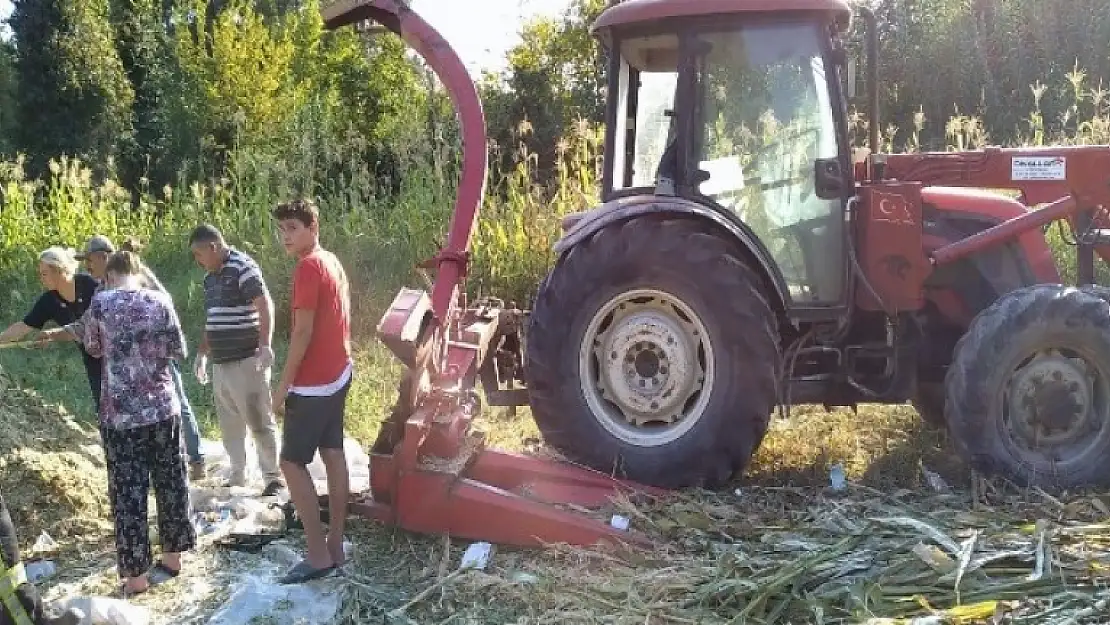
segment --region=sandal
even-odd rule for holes
[[[316,569],[309,564],[307,560],[302,560],[278,580],[279,584],[285,585],[302,583],[326,577],[332,574],[336,571],[336,566],[333,564],[320,569]]]

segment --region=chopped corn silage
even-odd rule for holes
[[[558,545],[542,552],[498,549],[486,570],[450,575],[467,543],[453,545],[447,555],[430,540],[385,550],[411,556],[409,589],[397,598],[351,585],[344,623],[387,617],[385,622],[557,624],[730,623],[1063,623],[1105,623],[1110,617],[1110,523],[1106,522],[1110,497],[1090,495],[1056,499],[1038,493],[994,492],[976,505],[969,496],[880,492],[866,487],[852,486],[839,493],[820,488],[745,488],[740,495],[687,495],[635,506],[623,501],[618,510],[655,540],[655,549],[584,549]],[[379,561],[362,564],[355,579],[399,581],[397,564],[387,570]]]
[[[99,435],[94,427],[79,423],[61,407],[48,405],[32,391],[17,388],[0,370],[0,487],[17,528],[22,548],[28,548],[43,530],[64,543],[85,542],[101,542],[112,534],[108,505],[106,472]]]
[[[364,586],[350,584],[342,622],[568,624],[758,623],[807,624],[1072,623],[1110,623],[1110,495],[1103,493],[1050,494],[978,479],[954,456],[943,432],[924,428],[911,408],[861,407],[860,414],[806,407],[775,423],[752,467],[734,487],[719,493],[692,492],[635,505],[625,501],[597,517],[621,514],[653,540],[653,549],[588,549],[554,546],[546,551],[497,548],[486,569],[450,577],[469,542],[457,539],[446,548],[441,541],[353,520],[360,552],[353,575]],[[843,464],[849,483],[843,492],[829,489],[829,466]],[[932,479],[928,468],[941,474],[946,485]]]

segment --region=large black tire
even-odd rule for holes
[[[734,245],[693,219],[647,216],[609,225],[565,253],[540,286],[529,322],[525,369],[533,415],[547,443],[572,460],[607,473],[662,488],[719,487],[745,468],[761,443],[777,400],[782,361],[774,314],[762,291],[760,279],[738,256]],[[685,412],[689,429],[667,440],[663,434],[650,435],[642,423],[635,427],[609,415],[620,412],[619,405],[672,416]],[[614,298],[639,291],[651,293],[613,305]],[[615,305],[611,317],[599,312]],[[689,320],[674,312],[684,307]]]
[[[980,313],[957,344],[954,360],[946,376],[948,426],[957,449],[973,468],[989,475],[1001,475],[1020,485],[1066,488],[1110,482],[1110,307],[1097,293],[1063,285],[1037,285],[1018,289],[999,298],[994,304]]]

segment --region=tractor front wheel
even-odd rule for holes
[[[529,322],[526,367],[532,412],[547,443],[575,462],[650,485],[668,488],[719,486],[745,467],[764,437],[777,396],[780,355],[773,312],[761,291],[759,278],[736,256],[734,246],[691,219],[643,217],[608,226],[566,253],[541,285]]]
[[[1110,306],[1095,292],[1062,285],[1037,285],[1018,289],[1005,295],[979,314],[957,345],[954,360],[946,377],[948,425],[958,450],[974,468],[987,474],[1001,475],[1021,485],[1068,488],[1106,482],[1110,476]]]

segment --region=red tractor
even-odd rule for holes
[[[845,36],[853,11],[845,0],[625,0],[606,9],[593,28],[610,55],[602,205],[566,219],[557,258],[528,312],[507,309],[495,300],[468,307],[460,286],[486,174],[485,129],[480,102],[462,64],[442,39],[405,5],[394,0],[348,0],[325,11],[330,27],[374,18],[412,43],[436,70],[457,105],[465,142],[458,203],[447,244],[431,263],[438,271],[433,292],[404,289],[381,321],[380,336],[409,368],[396,409],[372,451],[372,494],[355,509],[412,528],[528,545],[544,539],[586,543],[614,532],[593,518],[569,521],[548,503],[600,503],[613,487],[720,487],[749,464],[777,406],[804,403],[843,406],[914,403],[925,420],[949,428],[956,448],[972,467],[1028,484],[1071,486],[1110,480],[1110,295],[1093,284],[1093,254],[1110,260],[1110,231],[1101,229],[1110,200],[1110,146],[891,155],[878,153],[877,29],[871,12],[856,9],[867,22],[870,153],[854,159],[848,128]],[[464,445],[471,420],[480,407],[479,380],[489,405],[528,405],[548,444],[587,470]],[[1079,287],[1064,286],[1045,237],[1048,225],[1063,218],[1071,225],[1078,253]],[[1013,189],[1018,198],[979,189]]]

